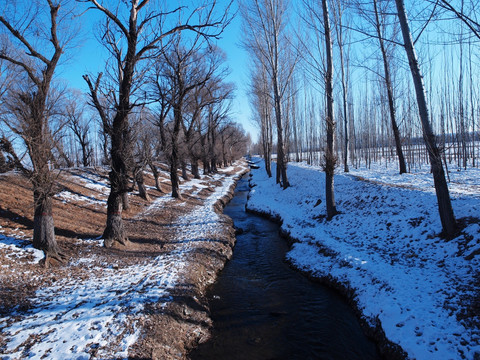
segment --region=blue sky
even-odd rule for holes
[[[236,95],[233,101],[232,112],[232,118],[243,126],[245,130],[251,134],[254,141],[256,141],[258,136],[258,129],[250,122],[250,108],[247,97],[248,77],[248,55],[245,50],[240,47],[240,29],[241,21],[240,16],[238,13],[231,23],[226,29],[218,43],[218,45],[227,53],[227,62],[231,72],[226,81],[235,83],[236,87]],[[67,81],[70,87],[79,89],[85,94],[88,89],[82,75],[87,73],[96,74],[104,70],[106,56],[105,51],[95,38],[93,30],[99,18],[99,13],[94,11],[88,11],[88,18],[84,15],[85,23],[84,36],[84,40],[81,45],[73,50],[67,61],[59,68],[58,77]]]

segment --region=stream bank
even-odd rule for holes
[[[223,212],[233,218],[237,231],[237,241],[232,258],[221,272],[215,284],[209,288],[207,294],[213,322],[212,338],[190,354],[191,359],[312,359],[323,358],[346,359],[380,359],[375,344],[366,338],[358,322],[354,312],[338,293],[322,285],[312,282],[284,262],[285,253],[289,250],[285,240],[279,236],[279,226],[264,218],[245,212],[245,207],[249,190],[248,182],[244,179],[237,184],[236,195]]]

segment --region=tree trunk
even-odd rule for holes
[[[35,248],[43,251],[45,255],[45,266],[48,267],[52,259],[54,259],[61,262],[62,261],[58,246],[56,241],[54,229],[54,223],[52,211],[52,200],[51,196],[45,193],[45,189],[38,189],[34,189],[34,218],[33,241],[33,245]]]
[[[172,190],[172,197],[176,198],[180,198],[180,194],[179,187],[180,182],[179,177],[177,172],[178,168],[178,151],[176,141],[172,141],[172,151],[170,165],[170,175]]]
[[[117,242],[123,245],[125,245],[128,239],[125,232],[122,219],[123,201],[122,197],[123,193],[116,191],[112,188],[107,201],[107,220],[106,227],[103,234],[104,244],[105,247],[112,247]]]
[[[11,170],[11,168],[7,162],[5,157],[1,151],[0,152],[0,173],[4,173],[10,170]]]
[[[199,169],[198,160],[195,158],[193,158],[191,162],[191,170],[192,174],[196,180],[201,178],[199,173]]]
[[[103,234],[104,242],[106,247],[112,247],[115,241],[125,246],[127,238],[124,229],[121,216],[123,210],[127,210],[129,205],[128,202],[128,180],[126,159],[128,158],[129,148],[125,142],[126,134],[125,127],[128,126],[128,116],[119,111],[116,116],[114,122],[115,126],[112,134],[111,163],[111,170],[109,174],[111,188],[107,204],[107,218],[106,227]]]
[[[217,165],[217,156],[215,150],[216,139],[214,126],[210,126],[209,133],[210,131],[210,137],[209,141],[210,141],[209,145],[210,167],[210,172],[212,173],[216,173],[218,172]]]
[[[88,144],[87,144],[83,142],[81,143],[82,153],[82,163],[84,167],[87,167],[89,164],[89,155]]]
[[[344,151],[343,156],[344,168],[344,172],[349,173],[348,158],[348,145],[349,141],[348,132],[348,91],[347,78],[345,69],[344,50],[343,35],[342,14],[340,2],[338,2],[338,18],[336,26],[337,31],[338,43],[341,66],[341,73],[342,95],[343,109],[344,131]]]
[[[327,106],[327,116],[326,120],[327,136],[327,142],[325,158],[326,188],[326,196],[327,218],[329,220],[337,214],[334,192],[334,174],[336,159],[334,152],[334,142],[335,128],[333,106],[333,72],[332,49],[329,15],[327,0],[322,0],[325,31],[325,43],[326,47],[327,69],[325,77],[325,81]]]
[[[281,100],[277,80],[275,75],[273,83],[274,87],[275,114],[277,126],[277,183],[280,182],[283,189],[289,188],[289,183],[287,177],[287,166],[286,161],[284,140],[283,131],[283,127],[281,107]]]
[[[210,168],[212,173],[216,173],[218,172],[216,160],[216,156],[214,156],[211,161]]]
[[[159,181],[159,173],[157,168],[153,163],[152,161],[149,161],[148,164],[153,174],[155,182],[156,189],[160,192],[163,192]]]
[[[262,143],[265,166],[266,174],[267,172],[268,177],[272,177],[271,168],[271,155],[270,146],[271,146],[269,141],[268,128],[265,128],[265,124],[266,125],[268,120],[262,120],[262,130],[261,128],[262,136]]]
[[[422,76],[415,51],[404,6],[403,0],[395,0],[406,51],[415,88],[419,111],[420,118],[422,123],[423,134],[427,150],[431,164],[431,170],[433,175],[438,205],[439,213],[444,233],[449,237],[454,236],[457,230],[457,226],[453,210],[443,167],[441,159],[441,155],[436,143],[436,139],[431,126]]]
[[[172,191],[172,197],[174,198],[178,198],[180,199],[181,197],[179,189],[179,177],[177,173],[177,161],[173,161],[173,158],[171,163],[170,170],[170,175]]]
[[[223,157],[222,155],[223,159],[223,167],[228,167],[228,163],[227,156],[225,152],[223,152]]]
[[[181,195],[179,190],[179,186],[180,182],[177,171],[179,167],[179,155],[178,141],[179,133],[181,128],[182,114],[182,108],[183,104],[182,99],[179,99],[177,103],[173,106],[174,116],[174,126],[173,131],[171,137],[171,147],[170,170],[170,174],[172,190],[172,197],[181,199]]]
[[[347,84],[346,84],[343,55],[343,50],[341,51],[342,73],[342,84],[343,92],[342,90],[343,104],[344,126],[344,172],[349,173],[348,158],[348,146],[349,142],[348,131],[348,114],[347,91]]]
[[[264,160],[267,174],[270,179],[272,177],[271,166],[271,156],[269,151],[267,150],[264,154]]]
[[[190,180],[189,179],[187,172],[187,165],[185,161],[183,159],[181,162],[182,176],[182,178],[186,181]]]
[[[210,161],[209,161],[207,156],[204,156],[202,161],[203,165],[203,171],[204,175],[210,174],[212,172],[210,166]]]
[[[277,184],[281,184],[281,174],[280,170],[281,168],[281,164],[280,166],[281,159],[279,159],[278,151],[277,149],[277,153],[276,170],[276,182]]]
[[[376,19],[376,29],[380,47],[383,59],[384,70],[385,76],[385,83],[387,90],[389,109],[392,128],[394,135],[397,156],[399,161],[400,175],[407,172],[405,159],[403,154],[400,135],[396,119],[396,112],[395,101],[393,93],[393,88],[390,74],[390,70],[388,62],[387,55],[380,26],[380,22],[377,5],[377,0],[373,0],[374,7]]]
[[[144,177],[143,170],[141,170],[137,172],[136,177],[135,179],[138,186],[139,194],[140,197],[145,200],[150,201],[150,198],[147,192],[146,187],[144,181]]]
[[[130,207],[129,198],[128,192],[124,191],[126,192],[123,192],[121,197],[122,201],[122,206],[124,211],[128,211]]]

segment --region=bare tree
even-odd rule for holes
[[[215,88],[219,86],[222,82],[226,71],[222,71],[209,79],[204,85],[196,87],[190,94],[187,101],[187,111],[188,115],[184,117],[183,125],[184,137],[187,147],[187,151],[190,158],[192,173],[195,178],[200,178],[198,163],[202,156],[202,126],[204,128],[206,115],[208,111],[207,109],[222,103],[227,98],[215,96]],[[209,151],[204,151],[205,154]]]
[[[73,93],[71,98],[67,101],[66,108],[67,124],[81,148],[81,164],[85,167],[89,166],[91,162],[93,154],[93,148],[90,139],[90,128],[85,118],[85,111],[84,104],[77,101],[82,99],[80,94]]]
[[[275,113],[277,132],[277,167],[281,180],[277,176],[277,184],[279,181],[284,189],[289,186],[287,175],[287,165],[286,142],[284,135],[285,120],[282,111],[283,102],[288,83],[292,76],[298,59],[288,60],[291,55],[291,45],[288,32],[288,0],[255,0],[252,4],[243,3],[241,9],[245,27],[245,34],[244,45],[250,52],[265,68],[269,78]]]
[[[186,8],[182,7],[167,11],[162,8],[163,3],[152,0],[134,0],[117,4],[106,1],[94,0],[83,0],[104,15],[104,23],[101,38],[105,46],[111,53],[115,70],[111,75],[117,87],[114,98],[114,113],[111,130],[111,170],[109,175],[111,188],[107,208],[107,222],[103,235],[105,246],[110,247],[116,243],[125,244],[127,239],[122,220],[122,200],[129,190],[128,177],[131,170],[132,143],[129,115],[134,107],[140,103],[141,95],[134,93],[140,88],[146,68],[139,65],[146,65],[149,59],[153,59],[154,52],[161,50],[165,42],[171,35],[184,30],[190,30],[205,36],[217,36],[222,32],[226,22],[226,12],[218,19],[213,19],[216,6],[216,1],[208,5],[199,7],[188,16],[188,21],[184,23],[175,22],[165,31],[165,23],[168,18],[172,19],[178,15],[180,19]],[[190,21],[196,13],[199,17],[198,24],[191,24]],[[90,89],[99,88],[90,82]],[[207,33],[211,28],[217,33]]]
[[[253,67],[251,90],[251,102],[255,118],[260,128],[260,138],[262,145],[263,155],[265,164],[265,168],[268,176],[272,178],[271,166],[271,162],[273,143],[273,128],[271,112],[273,108],[271,98],[269,91],[270,87],[265,68],[262,64],[257,62]]]
[[[452,206],[447,183],[445,177],[445,173],[443,168],[441,154],[436,142],[436,138],[431,125],[429,111],[426,98],[422,75],[415,50],[413,40],[411,34],[403,0],[395,0],[406,52],[414,84],[420,118],[422,125],[423,135],[431,166],[431,170],[433,175],[440,217],[444,233],[448,236],[453,236],[457,230],[457,226]]]
[[[335,151],[335,129],[334,106],[333,79],[333,44],[328,1],[324,0],[305,0],[304,3],[306,10],[306,14],[302,17],[305,23],[313,32],[315,46],[310,46],[303,41],[301,51],[303,54],[303,58],[307,64],[306,69],[310,76],[317,82],[324,87],[325,94],[326,114],[325,118],[326,138],[325,150],[322,165],[326,175],[325,187],[327,219],[330,219],[337,214],[334,192],[334,174],[337,161],[337,157]]]
[[[224,82],[222,78],[216,77],[209,82],[208,91],[208,96],[210,100],[205,108],[205,120],[201,130],[201,135],[200,140],[202,148],[204,168],[204,173],[213,173],[217,172],[217,165],[221,156],[218,141],[219,130],[224,122],[228,121],[230,117],[231,107],[231,100],[235,88],[232,83]]]
[[[33,246],[44,251],[46,267],[54,260],[62,261],[63,257],[57,244],[54,231],[54,224],[52,212],[52,201],[55,179],[50,167],[53,158],[54,136],[50,127],[55,99],[52,93],[52,81],[62,54],[66,51],[73,38],[73,31],[69,32],[71,17],[66,14],[71,11],[64,1],[45,0],[31,3],[22,2],[16,3],[9,2],[4,5],[0,17],[0,28],[4,35],[0,51],[0,58],[13,66],[9,69],[17,74],[17,86],[11,87],[6,95],[11,116],[7,117],[5,122],[13,132],[22,138],[27,149],[31,164],[31,168],[20,166],[32,182],[34,203],[34,223]]]
[[[155,145],[155,135],[152,128],[153,126],[147,119],[149,115],[148,111],[146,109],[140,112],[138,121],[136,122],[135,131],[134,157],[135,161],[135,167],[133,173],[134,180],[138,187],[139,196],[145,200],[150,201],[150,197],[148,194],[147,188],[144,181],[144,171],[147,166],[150,166],[154,175],[157,189],[161,190],[158,181],[158,172],[156,168],[153,164],[153,148]]]
[[[210,104],[207,87],[197,87],[189,96],[187,103],[186,115],[183,122],[183,128],[185,141],[187,145],[189,158],[191,165],[191,170],[193,177],[200,180],[199,165],[199,161],[201,158],[201,148],[200,143],[201,133],[202,117],[205,107]]]
[[[334,193],[334,174],[336,162],[336,157],[334,151],[335,132],[334,111],[333,105],[334,101],[333,96],[333,70],[332,47],[329,13],[328,3],[327,0],[322,0],[322,5],[324,22],[325,40],[325,48],[327,64],[325,76],[326,101],[327,107],[326,126],[327,140],[325,154],[325,162],[324,167],[326,175],[326,197],[327,219],[330,219],[337,214]]]
[[[237,124],[231,122],[227,122],[219,129],[223,166],[226,167],[233,163],[237,159],[246,154],[247,137],[244,130]]]
[[[343,127],[344,135],[344,152],[343,156],[344,168],[344,172],[349,172],[348,161],[349,132],[348,123],[349,116],[348,107],[348,55],[344,54],[346,53],[345,48],[347,40],[346,38],[347,34],[348,26],[344,26],[344,20],[346,7],[345,0],[336,0],[334,3],[334,9],[333,13],[335,29],[339,53],[340,59],[341,82],[342,88],[342,104],[344,128]]]
[[[169,84],[170,92],[169,100],[173,113],[173,126],[170,138],[170,151],[168,155],[169,159],[172,190],[172,197],[178,198],[182,197],[179,191],[179,180],[177,171],[181,162],[183,170],[185,168],[185,161],[184,156],[181,156],[179,142],[180,131],[183,130],[185,135],[190,136],[193,129],[193,124],[189,125],[190,131],[185,127],[185,117],[187,96],[194,90],[204,88],[220,65],[217,57],[218,53],[214,47],[210,46],[202,50],[202,37],[197,36],[190,45],[181,39],[183,38],[178,34],[168,50],[163,52],[161,61],[165,64],[163,77],[166,78]]]
[[[390,68],[387,55],[387,51],[384,40],[385,36],[383,31],[384,23],[380,18],[380,12],[378,6],[377,0],[373,0],[373,4],[375,16],[375,20],[374,24],[375,26],[380,49],[381,50],[384,68],[384,79],[387,92],[390,117],[394,136],[397,154],[399,162],[400,174],[406,173],[407,172],[405,160],[402,149],[400,134],[396,118],[396,113],[395,98],[394,98],[392,81],[390,73]]]

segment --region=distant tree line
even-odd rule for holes
[[[270,163],[276,152],[277,180],[284,188],[289,185],[286,172],[288,161],[305,161],[321,165],[326,173],[325,197],[326,219],[332,218],[337,212],[335,203],[333,173],[341,167],[345,173],[353,166],[370,165],[374,161],[397,163],[400,175],[426,163],[430,165],[434,179],[443,231],[448,236],[453,236],[458,229],[451,205],[447,186],[448,168],[454,164],[459,169],[478,165],[478,120],[480,112],[478,78],[479,7],[475,1],[459,0],[431,0],[424,2],[405,2],[401,0],[304,0],[300,2],[284,0],[243,1],[244,46],[251,53],[250,97],[253,119],[260,130],[260,138],[255,147],[264,158],[267,173],[272,177]]]

